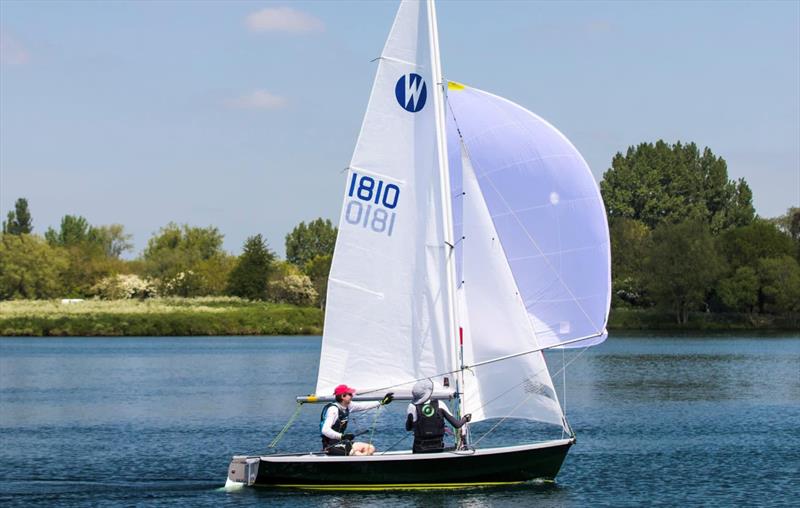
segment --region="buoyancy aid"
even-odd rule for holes
[[[440,411],[438,401],[434,400],[421,404],[415,404],[417,418],[414,427],[414,436],[413,451],[417,452],[434,451],[438,451],[444,448],[445,420]]]
[[[324,425],[328,409],[333,406],[337,409],[338,413],[337,421],[331,426],[332,430],[339,433],[344,434],[347,427],[349,416],[349,408],[342,409],[337,403],[328,403],[323,407],[320,418],[320,436],[321,434],[323,448],[327,448],[339,442],[341,440],[332,439],[322,434],[322,429]]]

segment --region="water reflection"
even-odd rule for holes
[[[548,507],[562,507],[567,503],[568,489],[553,483],[533,483],[523,485],[487,489],[477,488],[450,490],[418,491],[368,492],[331,493],[308,491],[257,490],[248,492],[238,492],[233,495],[250,498],[254,502],[268,503],[272,506],[296,506],[300,504],[318,506],[326,508],[358,508],[379,506],[388,507],[449,508],[479,508],[497,506],[529,506],[535,501],[535,506]]]

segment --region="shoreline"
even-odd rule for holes
[[[67,303],[59,301],[0,301],[0,337],[81,337],[214,336],[295,335],[310,336],[322,334],[324,312],[318,308],[250,301],[226,297],[205,297],[201,298],[167,298],[138,301],[111,301],[89,300]],[[651,309],[612,309],[608,329],[611,334],[635,334],[639,333],[679,335],[689,333],[717,334],[736,333],[754,333],[767,335],[800,332],[800,319],[796,316],[780,316],[732,314],[692,313],[686,325],[677,325],[669,314]]]

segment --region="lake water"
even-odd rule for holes
[[[800,337],[764,338],[730,337],[685,338],[612,336],[605,344],[583,352],[554,353],[547,357],[553,371],[569,360],[565,402],[568,417],[578,437],[555,484],[448,492],[326,494],[249,489],[229,493],[221,489],[232,454],[261,453],[294,410],[294,396],[313,391],[320,344],[319,337],[0,339],[0,504],[219,506],[263,504],[273,506],[465,506],[636,506],[641,505],[798,506],[800,495]],[[319,406],[308,406],[280,446],[288,450],[305,450],[318,447]],[[391,404],[378,420],[375,442],[381,450],[401,440],[404,403]],[[513,425],[498,428],[493,438],[512,441],[521,434]],[[355,424],[364,428],[372,424],[371,418]],[[564,396],[559,375],[558,394]]]

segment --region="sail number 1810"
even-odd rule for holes
[[[394,227],[396,215],[394,211],[398,203],[401,188],[394,184],[387,184],[379,179],[353,172],[348,189],[348,195],[351,199],[347,203],[345,211],[345,220],[350,224],[360,226],[377,233],[383,233],[391,237]]]

